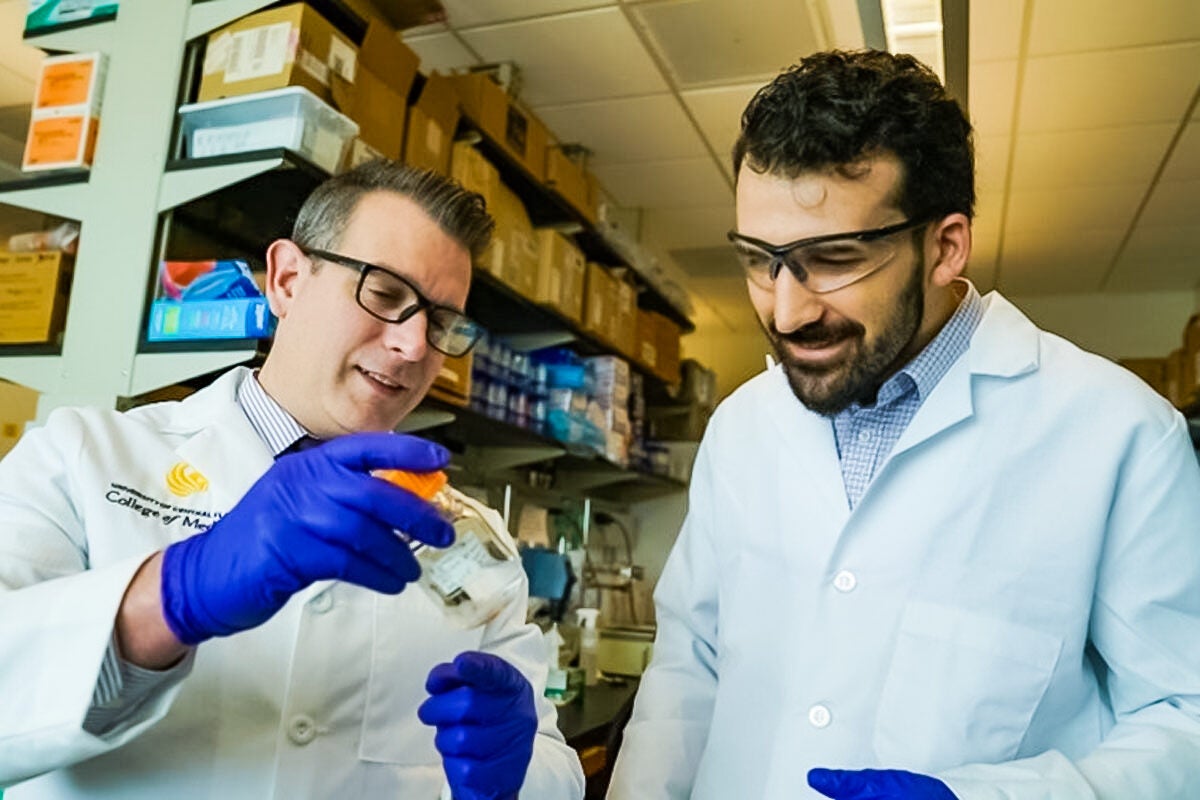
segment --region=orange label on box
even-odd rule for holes
[[[31,167],[51,165],[80,166],[91,163],[97,128],[93,118],[83,115],[47,117],[33,120],[29,131],[24,161],[24,166]]]
[[[48,64],[43,67],[37,95],[36,107],[40,109],[44,108],[86,104],[88,100],[90,85],[96,64],[92,59]]]

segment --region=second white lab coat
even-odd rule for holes
[[[431,730],[415,718],[429,669],[467,649],[486,650],[509,660],[529,678],[539,699],[540,727],[522,798],[545,800],[582,797],[583,777],[577,758],[556,728],[554,707],[542,698],[545,676],[542,636],[526,623],[523,597],[483,629],[456,630],[417,586],[391,597],[341,582],[321,582],[294,596],[278,614],[257,629],[200,644],[190,665],[104,737],[90,735],[82,727],[122,596],[134,572],[149,554],[206,526],[232,506],[273,461],[235,400],[236,386],[250,374],[239,368],[183,402],[148,406],[123,415],[93,408],[54,411],[44,428],[29,432],[0,464],[0,786],[41,774],[6,791],[5,800],[95,798],[199,800],[203,798],[437,798],[445,780]],[[189,494],[188,470],[202,474],[207,487]]]
[[[657,588],[659,635],[621,749],[609,797],[617,800],[818,798],[805,781],[810,767],[905,769],[940,776],[962,800],[1188,800],[1200,796],[1200,475],[1182,417],[1133,375],[1037,328],[1004,299],[992,293],[969,348],[931,392],[853,512],[848,507],[830,421],[803,408],[778,367],[754,378],[721,405],[708,427],[692,477],[688,516]]]

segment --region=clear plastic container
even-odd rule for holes
[[[438,548],[412,541],[413,551],[422,569],[419,584],[452,621],[464,628],[474,628],[485,624],[497,616],[522,590],[524,573],[519,554],[511,537],[493,526],[479,505],[452,489],[443,472],[415,473],[381,469],[374,474],[428,500],[451,522],[455,532],[455,541],[446,548]]]
[[[194,158],[277,148],[293,150],[328,172],[336,173],[344,162],[351,142],[359,130],[357,123],[337,112],[303,87],[291,86],[276,90],[209,101],[183,106],[179,108],[188,156]]]

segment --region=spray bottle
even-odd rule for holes
[[[576,612],[581,629],[580,640],[580,666],[584,673],[584,680],[585,686],[596,686],[599,681],[599,672],[597,662],[597,645],[598,641],[597,620],[600,610],[595,608],[579,608]]]
[[[568,700],[568,680],[567,671],[561,667],[561,648],[565,641],[559,632],[556,623],[552,623],[551,627],[544,633],[544,641],[546,649],[546,659],[548,671],[544,695],[556,705],[564,705]]]

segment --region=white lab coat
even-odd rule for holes
[[[1002,297],[992,293],[969,350],[932,391],[853,512],[849,511],[829,420],[803,409],[777,367],[753,379],[722,404],[708,427],[693,474],[688,514],[657,589],[659,634],[618,759],[610,799],[819,798],[805,783],[810,767],[895,768],[939,775],[962,800],[1193,799],[1200,797],[1200,473],[1181,416],[1131,374],[1036,327]]]
[[[445,780],[431,730],[415,717],[429,669],[467,649],[482,649],[503,657],[525,672],[539,700],[540,727],[522,798],[549,800],[583,797],[583,778],[577,757],[557,731],[555,708],[541,697],[545,679],[543,640],[535,626],[526,625],[523,599],[483,629],[456,630],[417,586],[391,597],[339,582],[323,582],[298,593],[276,616],[257,629],[200,644],[185,677],[155,693],[125,722],[101,739],[82,729],[122,595],[136,569],[150,553],[198,531],[233,506],[273,460],[235,401],[236,387],[249,373],[239,368],[183,402],[147,406],[123,415],[93,408],[54,411],[44,428],[30,431],[0,464],[0,787],[45,772],[6,791],[5,800],[56,798],[198,798],[437,798]],[[166,476],[181,462],[207,477],[209,489],[182,497],[171,492]]]

